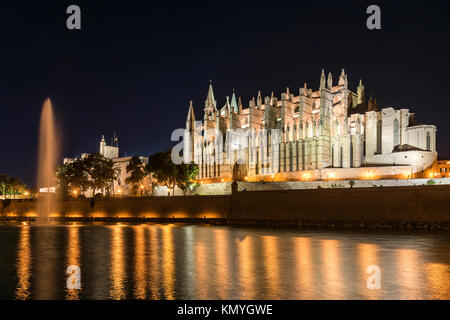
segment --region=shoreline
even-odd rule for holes
[[[92,223],[100,222],[103,223],[150,223],[176,224],[204,224],[212,226],[254,227],[271,228],[307,230],[312,229],[343,229],[347,230],[352,229],[369,230],[410,230],[433,231],[450,231],[450,222],[419,222],[397,221],[385,222],[363,221],[312,221],[290,220],[254,220],[232,219],[190,218],[135,218],[113,217],[62,217],[60,218],[52,218],[48,220],[51,222],[69,222]],[[33,217],[0,217],[0,222],[23,222],[34,223],[37,219]]]

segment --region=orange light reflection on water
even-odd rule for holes
[[[230,281],[229,267],[230,269],[229,260],[229,256],[228,235],[227,230],[221,229],[214,231],[215,239],[215,244],[216,270],[216,276],[217,280],[216,289],[221,299],[226,299],[228,296]]]
[[[161,300],[161,295],[159,289],[157,289],[161,287],[161,261],[160,252],[161,244],[160,239],[158,235],[160,231],[159,227],[155,225],[147,226],[147,232],[149,233],[150,239],[149,247],[150,253],[148,257],[148,265],[150,269],[149,281],[150,295],[150,299],[157,300]]]
[[[164,298],[168,300],[175,300],[175,289],[174,287],[175,269],[174,244],[173,239],[173,225],[164,225],[160,227],[162,228],[163,246],[162,258],[163,266],[162,265],[163,273],[163,278]]]
[[[449,265],[438,263],[429,263],[425,265],[425,271],[427,276],[427,280],[431,298],[432,299],[437,299],[450,300],[450,269]]]
[[[313,296],[314,286],[314,275],[312,263],[311,252],[311,238],[297,237],[293,239],[294,243],[294,250],[296,265],[297,294],[299,295],[299,299],[309,299]]]
[[[18,281],[15,295],[16,299],[21,300],[25,300],[29,298],[31,293],[30,290],[31,263],[30,231],[30,225],[23,225],[20,229],[20,233],[18,246],[17,261],[17,275]]]
[[[111,284],[110,297],[115,300],[125,299],[126,298],[124,286],[125,274],[125,264],[123,236],[123,227],[120,225],[115,225],[111,227],[112,229],[111,258],[111,268],[110,272]]]
[[[275,299],[279,298],[280,291],[279,282],[279,263],[278,242],[278,238],[274,236],[262,236],[264,251],[264,257],[265,261],[264,264],[266,275],[267,284],[270,292],[268,292],[270,299]]]
[[[66,267],[73,265],[79,266],[81,269],[80,258],[79,235],[79,227],[75,225],[71,225],[73,226],[68,227],[68,233],[67,256],[67,263]],[[75,289],[70,290],[66,288],[66,300],[79,300],[79,290]]]
[[[421,291],[422,282],[420,278],[419,260],[419,256],[416,250],[412,249],[399,249],[395,251],[396,255],[396,260],[398,279],[400,286],[400,295],[399,299],[422,299]]]
[[[359,289],[366,299],[380,299],[380,289],[367,289],[367,279],[372,275],[367,273],[367,268],[370,266],[376,266],[380,267],[381,273],[381,288],[383,288],[382,283],[383,279],[382,276],[383,272],[380,265],[378,257],[378,246],[373,244],[359,244],[357,247],[358,259],[358,263],[360,271],[359,284]]]
[[[254,292],[255,280],[253,272],[253,242],[254,241],[252,237],[247,237],[242,240],[237,240],[238,252],[239,276],[239,280],[241,299],[251,299],[256,296],[256,292]]]
[[[135,281],[134,290],[134,295],[136,299],[146,299],[146,259],[145,234],[145,230],[143,225],[133,226],[135,242],[134,247],[135,250],[134,255],[135,262],[134,283]]]
[[[323,286],[327,295],[331,299],[343,299],[343,289],[342,277],[340,267],[340,240],[321,240],[321,248],[322,254],[321,258],[322,268],[322,278],[324,281]]]

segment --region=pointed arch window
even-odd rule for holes
[[[377,154],[381,154],[382,149],[381,144],[382,146],[382,120],[378,120],[377,125]]]
[[[431,137],[430,132],[427,132],[426,139],[426,150],[431,151]]]
[[[394,142],[394,147],[400,144],[399,124],[399,123],[398,119],[395,119],[394,122],[393,130]]]

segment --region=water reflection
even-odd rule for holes
[[[79,235],[79,227],[75,225],[68,227],[68,234],[67,257],[67,267],[72,266],[78,266],[82,271],[82,267],[80,261]],[[66,300],[78,300],[80,296],[80,291],[76,289],[66,289]],[[75,284],[75,282],[72,283]]]
[[[25,300],[29,298],[31,293],[30,290],[31,263],[30,231],[30,226],[25,225],[20,228],[20,236],[18,244],[17,263],[16,267],[17,269],[17,275],[18,281],[15,295],[16,299],[21,300]]]
[[[161,272],[160,253],[161,243],[160,239],[159,234],[160,229],[156,226],[149,227],[147,230],[150,234],[150,243],[149,248],[150,252],[148,265],[150,269],[150,298],[156,300],[161,299],[160,288],[161,290],[160,282]]]
[[[111,258],[111,269],[110,273],[111,283],[110,297],[115,300],[125,299],[126,297],[124,285],[125,275],[125,261],[124,252],[125,250],[123,240],[123,225],[116,225],[112,227]]]
[[[32,299],[45,300],[51,300],[60,298],[65,289],[65,284],[64,280],[66,276],[66,270],[64,260],[58,258],[63,255],[64,247],[60,237],[62,235],[59,228],[52,226],[39,226],[34,228],[31,240],[33,250],[32,255],[33,256],[32,275],[33,282],[32,285],[33,289],[32,294]]]
[[[216,288],[218,295],[219,299],[225,299],[228,297],[229,287],[231,284],[230,274],[229,253],[229,245],[228,240],[229,236],[227,231],[223,229],[214,230],[214,247],[216,263]]]
[[[450,274],[449,266],[441,263],[428,263],[425,267],[427,279],[428,279],[429,290],[429,294],[432,299],[443,299],[450,300],[450,280],[449,282]]]
[[[368,244],[364,243],[357,246],[358,257],[359,273],[359,289],[365,297],[365,299],[378,299],[380,296],[380,290],[371,290],[367,288],[367,280],[370,275],[366,273],[369,266],[379,266],[380,265],[378,257],[378,246],[373,244]],[[381,282],[381,288],[383,285]],[[382,270],[381,273],[382,276]]]
[[[139,226],[134,226],[133,231],[134,229],[135,242],[134,246],[135,252],[134,254],[135,258],[134,284],[134,297],[137,299],[146,299],[146,283],[147,285],[146,276],[146,258],[145,251],[146,253],[145,238],[145,228],[141,225]]]
[[[271,299],[279,299],[279,286],[280,282],[279,277],[279,267],[278,265],[279,261],[277,243],[277,238],[272,236],[264,236],[263,238],[264,254],[265,260],[264,264],[265,268],[267,285],[268,289],[268,297]]]
[[[399,299],[422,299],[422,294],[420,289],[421,283],[420,267],[419,266],[420,262],[420,258],[416,250],[410,249],[398,249],[396,252],[397,259],[396,259],[398,279],[400,287],[400,294]]]
[[[162,232],[162,238],[163,246],[162,259],[163,265],[162,269],[163,275],[163,279],[164,299],[171,300],[175,300],[174,280],[174,276],[175,264],[173,235],[172,233],[173,229],[173,225],[165,225],[161,226]]]
[[[298,237],[293,238],[294,244],[294,250],[296,265],[294,274],[296,279],[296,287],[297,285],[296,296],[300,299],[309,299],[313,298],[314,278],[314,271],[312,267],[312,261],[311,244],[312,240],[310,238]]]
[[[32,299],[285,299],[449,299],[450,286],[449,271],[450,260],[448,235],[440,233],[412,234],[401,236],[395,233],[376,233],[302,232],[298,231],[176,225],[145,224],[141,225],[68,225],[39,227],[23,225],[13,227],[0,225],[0,238],[3,269],[14,271],[12,276],[7,272],[0,272],[0,283],[5,284],[0,291],[0,298]],[[81,267],[82,290],[67,290],[66,285],[67,276],[66,271],[68,265],[77,265]],[[367,266],[376,265],[381,268],[381,290],[368,290],[367,285]]]
[[[342,289],[343,285],[341,272],[340,249],[340,241],[336,240],[321,240],[321,253],[322,251],[321,259],[322,269],[321,267],[322,277],[322,286],[323,290],[322,294],[326,294],[332,299],[342,299],[344,298]]]
[[[237,261],[239,265],[238,274],[239,284],[239,288],[238,292],[240,293],[239,299],[254,299],[256,295],[254,288],[255,283],[253,265],[254,260],[253,257],[253,237],[247,237],[241,241],[238,240],[238,257]]]

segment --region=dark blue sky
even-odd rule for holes
[[[365,82],[367,92],[377,97],[381,107],[410,108],[418,120],[438,126],[438,153],[443,156],[450,156],[450,129],[447,123],[450,118],[450,64],[449,31],[450,6],[447,1],[430,1],[413,4],[409,1],[372,2],[358,1],[318,1],[290,3],[276,2],[267,3],[225,2],[191,3],[136,1],[119,2],[97,1],[3,1],[0,12],[1,47],[0,52],[0,118],[1,138],[0,173],[5,172],[18,177],[33,185],[35,180],[38,122],[42,103],[47,96],[51,97],[61,131],[62,156],[72,157],[84,152],[96,152],[102,133],[110,138],[115,130],[120,138],[121,153],[146,155],[169,147],[171,130],[184,126],[189,100],[193,100],[197,116],[201,117],[208,84],[212,78],[218,105],[224,105],[226,95],[231,95],[233,87],[243,99],[244,107],[260,88],[264,96],[273,91],[278,95],[288,87],[296,93],[305,81],[313,88],[318,88],[321,69],[332,72],[336,81],[341,69],[345,68],[349,76],[350,88],[354,91],[360,78]],[[366,7],[372,3],[380,5],[382,12],[382,30],[370,31],[366,28]],[[71,4],[80,5],[82,12],[82,31],[69,31],[66,27],[66,8]]]

